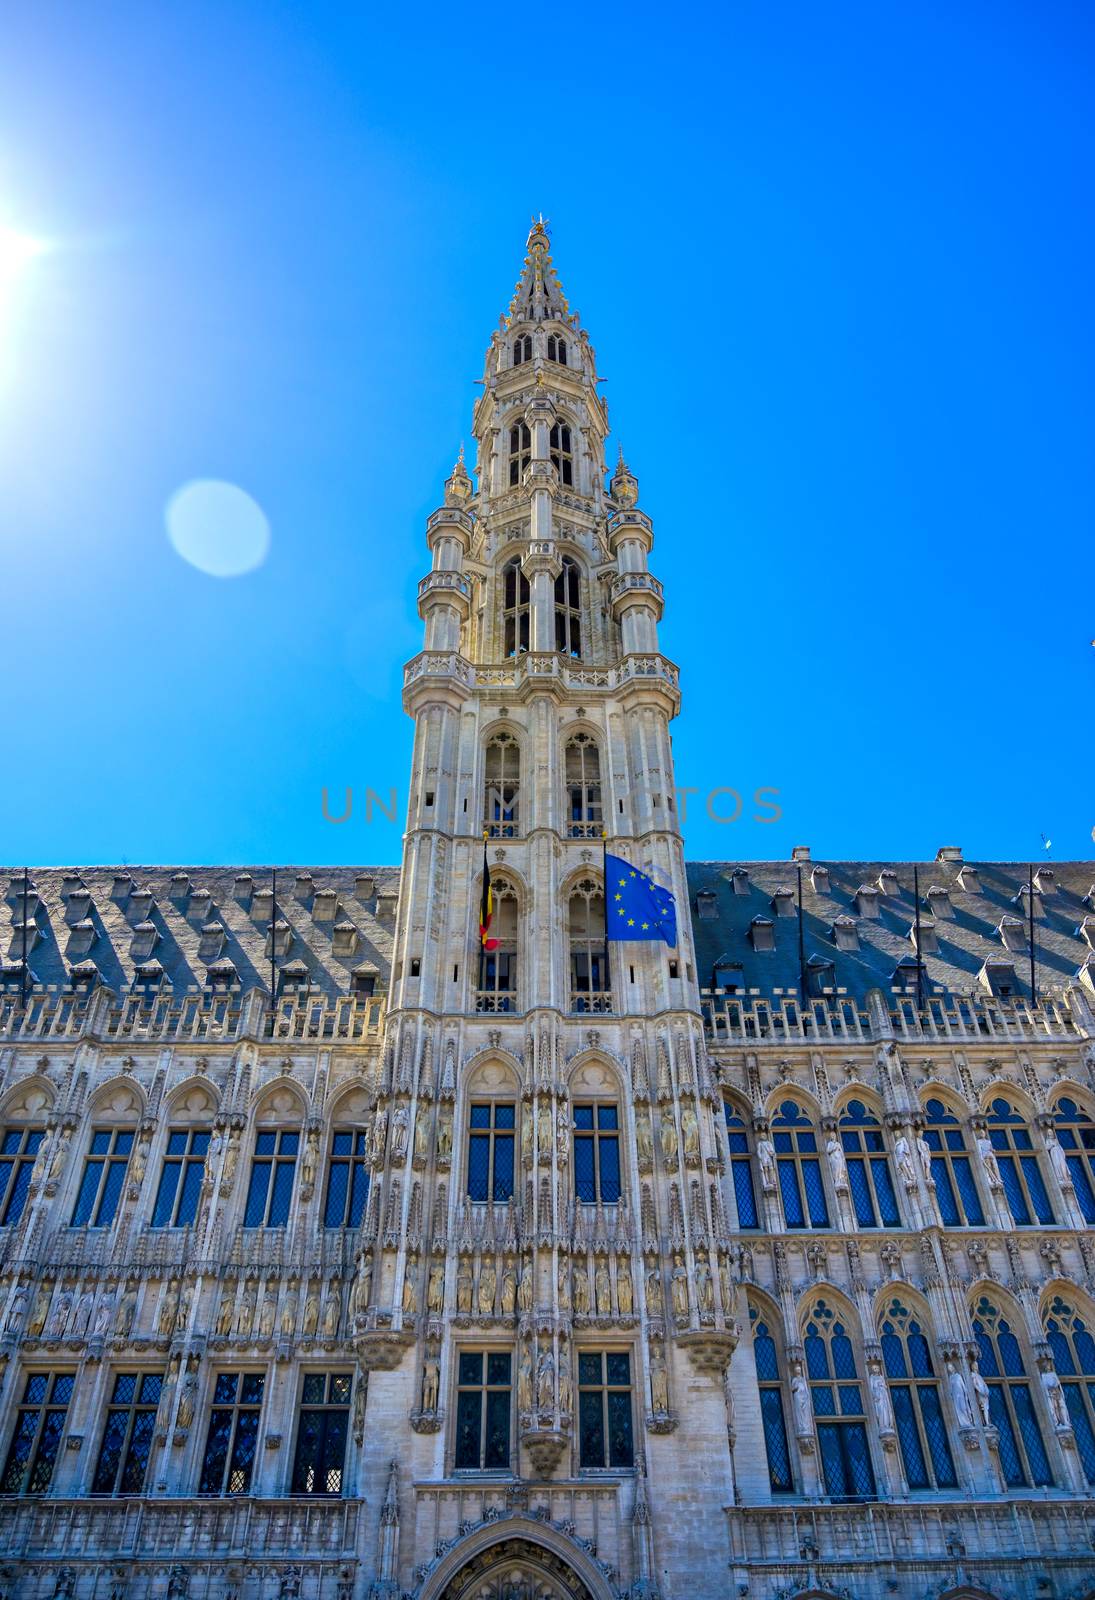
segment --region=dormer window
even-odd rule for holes
[[[356,953],[359,939],[357,926],[349,921],[341,921],[334,926],[333,933],[332,948],[335,956],[342,957],[350,957]]]
[[[880,896],[879,889],[873,886],[864,884],[859,887],[855,896],[855,904],[859,917],[867,919],[878,919],[880,914],[879,908]]]
[[[562,365],[567,365],[567,342],[561,335],[549,334],[547,341],[547,356],[549,360],[557,362]]]
[[[927,891],[927,897],[933,917],[937,920],[953,918],[953,908],[948,890],[943,886],[931,885]]]
[[[858,928],[855,919],[849,916],[842,916],[834,919],[830,932],[832,940],[838,950],[843,951],[854,952],[859,950]]]
[[[223,952],[226,940],[226,934],[223,925],[215,920],[202,925],[198,956],[199,960],[208,963],[216,962]]]
[[[742,963],[721,958],[715,964],[713,971],[713,987],[732,993],[744,993],[744,977]]]
[[[239,981],[238,973],[234,963],[230,959],[222,958],[208,964],[206,976],[206,982],[209,987],[215,989],[224,989],[238,985]]]
[[[1085,916],[1077,931],[1078,936],[1084,939],[1091,949],[1095,950],[1095,916]]]
[[[730,881],[734,894],[741,896],[747,896],[750,892],[750,882],[748,870],[742,867],[737,867],[730,873]]]
[[[1019,992],[1014,965],[1010,962],[986,960],[979,974],[979,980],[983,988],[993,995],[1000,998],[1012,998]]]
[[[95,924],[91,918],[85,918],[72,925],[67,951],[69,957],[83,956],[87,954],[95,940],[96,934]]]
[[[899,896],[900,888],[896,872],[892,869],[883,869],[878,876],[878,886],[881,893],[889,898]]]
[[[524,472],[531,462],[531,431],[524,421],[511,425],[509,437],[509,486],[518,486]]]
[[[337,891],[330,889],[316,890],[312,910],[313,919],[317,921],[332,921],[337,913],[338,903]]]
[[[573,458],[570,426],[557,422],[550,430],[549,440],[551,460],[557,471],[562,484],[569,486],[573,484]]]
[[[916,990],[918,981],[918,974],[921,969],[915,956],[903,956],[898,962],[892,975],[893,986],[900,991]]]
[[[1007,950],[1015,952],[1021,952],[1027,949],[1027,936],[1026,925],[1021,918],[1013,916],[1003,916],[998,926],[998,932],[1002,942]]]
[[[362,964],[354,970],[351,980],[352,991],[355,996],[362,997],[372,997],[375,992],[378,973],[375,968],[369,964]]]
[[[532,334],[526,333],[515,338],[513,349],[513,363],[515,367],[532,360]]]
[[[308,986],[309,976],[308,969],[303,960],[297,959],[280,967],[278,975],[282,987],[300,988]]]
[[[81,888],[70,895],[67,901],[65,911],[65,918],[72,926],[88,917],[91,904],[91,894],[85,889]]]
[[[212,908],[212,897],[207,889],[195,889],[190,897],[187,912],[187,917],[196,920],[207,918]]]
[[[288,953],[292,942],[292,931],[288,921],[279,918],[273,927],[273,941],[269,930],[265,941],[264,952],[267,958],[271,956],[280,957]]]
[[[146,961],[151,954],[159,938],[159,933],[154,923],[146,919],[135,926],[132,933],[131,956],[135,961],[140,962]]]
[[[151,888],[147,887],[133,892],[129,900],[129,914],[138,922],[147,918],[154,902],[154,897]]]
[[[806,972],[808,992],[811,996],[819,997],[832,992],[835,985],[835,969],[833,961],[819,955],[812,955],[806,963]]]
[[[958,875],[958,883],[963,892],[980,895],[981,889],[978,874],[976,868],[967,865],[962,867]]]
[[[811,886],[815,894],[830,894],[830,877],[828,868],[821,865],[815,865],[811,871]]]
[[[789,918],[795,916],[795,908],[794,895],[790,889],[777,889],[771,898],[770,905],[775,912],[777,917]]]
[[[1026,918],[1030,916],[1030,904],[1029,885],[1024,883],[1012,898],[1012,903],[1018,907]],[[1043,907],[1041,897],[1036,888],[1033,898],[1033,915],[1037,918],[1041,918],[1043,914]]]
[[[921,955],[928,953],[937,953],[939,948],[936,928],[933,921],[921,919],[919,927],[919,950]],[[917,927],[915,923],[910,927],[908,936],[912,945],[917,946]]]
[[[1034,873],[1034,881],[1036,889],[1042,894],[1055,892],[1056,886],[1055,872],[1050,867],[1042,866]]]
[[[702,890],[696,894],[696,905],[697,915],[700,920],[716,920],[718,915],[717,896],[712,890]]]
[[[775,948],[774,922],[770,919],[758,916],[752,920],[749,934],[753,948],[758,952],[772,952]]]

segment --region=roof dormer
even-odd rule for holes
[[[191,893],[186,913],[188,918],[195,921],[208,920],[213,906],[212,896],[208,889],[195,887]]]
[[[316,890],[313,902],[312,911],[313,919],[318,922],[325,922],[334,921],[338,910],[338,892],[332,888],[327,887]]]
[[[949,892],[946,887],[932,884],[927,891],[927,898],[933,918],[937,920],[951,920],[954,914]]]
[[[344,919],[335,925],[332,932],[332,949],[335,956],[341,958],[351,958],[357,953],[360,943],[359,931],[354,923]]]
[[[855,893],[854,902],[858,915],[865,919],[877,920],[880,915],[880,891],[875,885],[861,884]]]
[[[1002,943],[1008,951],[1017,952],[1025,951],[1028,946],[1026,923],[1020,918],[1010,915],[1004,915],[998,925],[997,931]]]
[[[65,907],[65,921],[72,927],[87,918],[91,907],[91,893],[85,888],[81,888],[72,892],[67,899]]]
[[[758,915],[753,918],[749,930],[749,936],[754,950],[760,953],[773,951],[775,947],[774,924],[772,920]]]
[[[155,924],[150,919],[144,919],[133,926],[131,940],[130,955],[134,962],[139,964],[147,962],[160,937]]]
[[[769,902],[777,917],[786,918],[795,916],[796,912],[794,892],[788,888],[780,888],[775,891]]]
[[[811,885],[814,894],[830,894],[830,874],[827,866],[817,864],[812,866],[810,875]]]
[[[1034,883],[1037,890],[1042,894],[1050,894],[1055,893],[1057,888],[1055,870],[1048,866],[1042,865],[1034,872]]]
[[[86,956],[97,936],[95,924],[91,918],[85,918],[74,922],[71,926],[66,954],[69,959]]]
[[[695,899],[697,918],[706,921],[717,920],[718,914],[717,896],[713,890],[702,890],[697,892]]]
[[[877,882],[880,893],[887,898],[897,897],[900,893],[900,887],[896,870],[886,867],[879,872]]]
[[[267,933],[264,949],[265,955],[269,958],[272,954],[277,958],[287,955],[292,943],[292,930],[290,925],[284,918],[280,918],[273,924],[273,951],[271,947],[271,932]]]
[[[738,866],[733,869],[730,875],[730,884],[735,895],[746,896],[750,893],[750,880],[748,871],[745,867]]]
[[[977,895],[982,892],[977,869],[971,865],[963,865],[958,874],[957,879],[959,886],[964,892]]]
[[[226,931],[219,921],[210,921],[202,926],[198,954],[199,960],[208,963],[214,962],[222,955],[226,942]]]
[[[858,951],[860,947],[856,920],[849,915],[841,915],[833,919],[830,930],[830,936],[837,949],[841,951],[854,952]]]
[[[933,920],[921,918],[919,924],[919,941],[917,924],[913,922],[908,931],[908,937],[914,947],[918,947],[921,955],[937,953],[939,948],[937,932]]]

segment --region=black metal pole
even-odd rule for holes
[[[480,911],[479,953],[478,968],[478,990],[481,994],[484,987],[484,958],[485,954],[484,933],[482,926],[482,911]],[[481,908],[486,896],[486,878],[489,871],[487,859],[487,842],[488,834],[485,828],[483,834],[483,874],[484,880],[481,889]]]
[[[22,936],[21,1000],[21,1007],[25,1012],[27,1000],[27,975],[28,941],[27,926],[29,895],[29,882],[28,869],[25,865],[23,877]]]
[[[803,913],[802,894],[802,869],[800,865],[796,868],[797,874],[798,937],[798,945],[800,980],[799,997],[800,1009],[804,1008],[806,999],[806,973],[804,947]]]
[[[271,934],[271,996],[270,1005],[273,1012],[276,1002],[276,963],[277,913],[276,890],[276,869],[272,869],[272,885]]]
[[[602,828],[602,871],[604,914],[604,930],[603,953],[604,970],[602,976],[603,992],[607,995],[611,993],[609,960],[608,921],[608,910],[607,849],[607,834]]]
[[[916,950],[917,999],[917,1011],[921,1011],[923,1007],[923,968],[921,946],[921,928],[918,868],[914,863],[914,919]]]
[[[1031,1000],[1032,1008],[1037,1009],[1036,972],[1035,942],[1034,935],[1034,896],[1033,873],[1032,865],[1028,865],[1028,927],[1030,974]]]

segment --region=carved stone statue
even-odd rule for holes
[[[655,1415],[666,1415],[669,1411],[668,1370],[660,1344],[652,1344],[650,1352],[650,1377],[652,1408]]]
[[[1046,1132],[1046,1147],[1054,1173],[1062,1187],[1072,1187],[1073,1181],[1068,1165],[1066,1153],[1056,1135],[1051,1132]]]
[[[647,1310],[651,1315],[660,1316],[664,1311],[664,1300],[660,1267],[656,1260],[652,1259],[646,1273],[646,1296]]]
[[[909,1140],[903,1133],[896,1139],[894,1147],[894,1158],[900,1176],[908,1188],[916,1188],[918,1181],[918,1174]]]
[[[501,1311],[504,1316],[510,1316],[514,1314],[516,1305],[517,1281],[515,1268],[513,1262],[508,1259],[504,1263],[501,1281]]]
[[[253,1283],[247,1282],[236,1313],[235,1326],[236,1337],[243,1339],[249,1339],[252,1334],[257,1298],[257,1290]]]
[[[444,1262],[436,1259],[431,1265],[429,1273],[427,1291],[427,1310],[432,1314],[439,1314],[443,1311],[444,1299],[444,1285],[445,1269]]]
[[[313,1281],[309,1285],[308,1291],[305,1302],[303,1321],[303,1337],[308,1338],[314,1338],[318,1330],[320,1310],[319,1291],[319,1285]]]
[[[172,1278],[162,1296],[157,1315],[157,1330],[160,1338],[169,1338],[174,1328],[176,1306],[179,1293],[179,1283],[177,1279]]]
[[[553,1357],[550,1349],[545,1349],[540,1356],[537,1373],[537,1406],[541,1412],[553,1410],[555,1400],[554,1384],[555,1376],[555,1366]]]
[[[565,1113],[561,1108],[557,1116],[556,1133],[556,1159],[559,1167],[565,1167],[569,1161],[571,1128]]]
[[[234,1179],[239,1157],[239,1136],[237,1132],[233,1132],[229,1137],[229,1141],[225,1156],[221,1184],[222,1192],[227,1193],[230,1189]]]
[[[129,1336],[133,1325],[136,1310],[138,1289],[135,1283],[131,1282],[127,1285],[126,1290],[119,1303],[115,1324],[115,1332],[117,1336],[124,1338]]]
[[[189,1322],[194,1293],[193,1284],[184,1284],[182,1293],[177,1303],[174,1319],[173,1331],[180,1334],[185,1332]]]
[[[835,1132],[829,1135],[826,1145],[826,1152],[829,1166],[835,1190],[840,1192],[848,1189],[848,1173],[845,1155],[840,1141]]]
[[[47,1339],[62,1339],[70,1315],[73,1299],[72,1293],[68,1289],[63,1289],[57,1298],[51,1313],[46,1330]]]
[[[801,1372],[796,1372],[791,1381],[793,1406],[796,1432],[799,1437],[809,1437],[813,1430],[812,1407],[808,1383]]]
[[[880,1433],[888,1434],[895,1432],[895,1422],[889,1390],[885,1377],[879,1370],[872,1368],[868,1373],[868,1386],[871,1397],[875,1417]]]
[[[58,1131],[57,1140],[49,1171],[48,1181],[52,1183],[58,1182],[63,1172],[67,1156],[71,1135],[63,1128]]]
[[[5,1327],[8,1333],[18,1333],[28,1304],[28,1294],[24,1285],[18,1284],[8,1309]]]
[[[696,1296],[701,1313],[714,1313],[714,1300],[713,1284],[709,1266],[707,1261],[703,1256],[699,1256],[696,1262],[695,1274]]]
[[[603,1257],[598,1257],[595,1273],[595,1290],[597,1315],[606,1316],[611,1315],[612,1306],[611,1299],[611,1282],[606,1261]]]
[[[735,1302],[734,1288],[731,1277],[729,1258],[725,1255],[720,1255],[718,1268],[721,1300],[724,1312],[728,1317],[731,1313]]]
[[[685,1104],[681,1113],[681,1135],[685,1157],[698,1157],[700,1150],[699,1124],[694,1108],[689,1104]]]
[[[399,1104],[394,1111],[392,1119],[391,1154],[393,1162],[402,1161],[407,1153],[409,1137],[409,1112],[405,1105]]]
[[[590,1287],[588,1269],[585,1261],[575,1261],[573,1276],[574,1280],[574,1289],[573,1300],[575,1315],[588,1316],[590,1311]]]
[[[413,1258],[408,1258],[403,1282],[402,1297],[402,1308],[404,1316],[413,1316],[417,1314],[418,1304],[416,1278],[417,1268],[417,1261]]]
[[[99,1302],[94,1319],[93,1335],[99,1337],[105,1336],[110,1328],[115,1309],[115,1300],[112,1294],[106,1293]]]
[[[989,1139],[983,1134],[977,1136],[976,1143],[979,1156],[988,1182],[992,1189],[999,1190],[1003,1188],[1003,1184],[995,1152]]]
[[[757,1140],[756,1149],[761,1178],[762,1188],[769,1193],[777,1188],[777,1166],[775,1149],[773,1143],[766,1135]]]
[[[181,1391],[176,1420],[176,1425],[179,1429],[188,1430],[193,1423],[195,1412],[196,1397],[198,1385],[196,1377],[191,1374],[185,1380]]]
[[[963,1429],[971,1429],[976,1426],[969,1391],[961,1372],[955,1365],[947,1364],[947,1370],[949,1391],[959,1427]]]
[[[561,1348],[558,1372],[558,1392],[560,1413],[571,1415],[573,1408],[573,1395],[570,1365],[563,1348]]]
[[[301,1180],[302,1188],[308,1191],[313,1189],[317,1166],[317,1156],[318,1134],[315,1129],[310,1129],[306,1136],[301,1162]]]
[[[52,1284],[47,1280],[41,1286],[37,1294],[31,1316],[29,1320],[26,1332],[28,1337],[38,1338],[42,1336],[47,1316],[52,1293]]]
[[[674,1265],[671,1276],[672,1305],[675,1317],[681,1320],[687,1320],[689,1313],[689,1300],[687,1274],[682,1258],[679,1253],[674,1256]]]
[[[379,1163],[383,1158],[387,1141],[387,1111],[378,1108],[373,1124],[372,1156],[374,1163]]]
[[[472,1307],[473,1280],[470,1262],[466,1256],[461,1256],[458,1266],[456,1288],[456,1302],[458,1314],[470,1314]]]
[[[477,1297],[479,1314],[485,1316],[493,1315],[497,1286],[497,1271],[494,1261],[488,1259],[481,1264]]]
[[[228,1337],[232,1326],[234,1307],[234,1286],[229,1285],[222,1290],[215,1323],[215,1330],[217,1337]]]
[[[526,1167],[531,1167],[533,1154],[533,1139],[534,1133],[532,1113],[527,1111],[522,1117],[521,1140],[521,1152],[522,1164]]]
[[[337,1337],[341,1314],[341,1295],[338,1283],[334,1281],[330,1288],[323,1307],[322,1328],[322,1335],[324,1339],[333,1339]],[[406,1285],[403,1296],[406,1301]]]
[[[429,1412],[436,1411],[438,1402],[440,1374],[438,1362],[432,1358],[427,1358],[424,1364],[422,1398],[423,1410]]]
[[[280,1333],[283,1338],[292,1338],[295,1334],[300,1301],[299,1290],[294,1279],[290,1285],[289,1291],[282,1306],[280,1321]]]
[[[971,1373],[971,1382],[976,1398],[983,1425],[987,1427],[991,1425],[991,1398],[987,1384],[977,1368],[972,1368]]]
[[[354,1317],[362,1318],[367,1314],[371,1290],[373,1267],[371,1252],[367,1249],[360,1253],[353,1289],[352,1306]]]
[[[518,1406],[520,1411],[525,1412],[530,1411],[533,1405],[532,1382],[532,1367],[530,1350],[527,1343],[523,1349],[518,1371]]]
[[[260,1310],[258,1331],[260,1339],[265,1340],[272,1338],[276,1319],[277,1299],[277,1292],[273,1286],[269,1286],[264,1296]]]
[[[77,1303],[71,1319],[69,1330],[69,1338],[82,1338],[86,1337],[94,1304],[94,1295],[91,1289],[87,1287],[81,1295]]]
[[[425,1165],[429,1155],[429,1110],[424,1108],[419,1110],[415,1120],[414,1139],[414,1153],[413,1158],[416,1165]]]
[[[636,1144],[637,1154],[640,1167],[644,1171],[650,1168],[653,1158],[653,1143],[651,1123],[649,1114],[644,1108],[640,1108],[635,1114]]]
[[[524,1257],[522,1264],[521,1274],[518,1286],[518,1307],[521,1312],[531,1311],[534,1297],[534,1278],[531,1257]]]
[[[629,1317],[633,1314],[634,1304],[634,1287],[629,1263],[625,1257],[620,1257],[618,1261],[616,1278],[617,1302],[619,1314],[624,1317]]]
[[[451,1161],[453,1134],[453,1118],[451,1108],[446,1107],[441,1111],[438,1122],[437,1141],[437,1156],[439,1161],[446,1162]]]
[[[550,1163],[554,1136],[553,1114],[550,1104],[544,1103],[539,1106],[537,1117],[537,1155],[539,1162],[546,1164]]]
[[[1054,1369],[1050,1368],[1041,1372],[1041,1381],[1054,1427],[1059,1430],[1072,1427],[1067,1405],[1065,1394],[1058,1375]]]
[[[660,1116],[660,1141],[663,1159],[667,1168],[671,1170],[677,1166],[678,1138],[676,1125],[671,1111],[665,1109]]]

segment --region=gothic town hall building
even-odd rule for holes
[[[0,1597],[25,1600],[793,1600],[1088,1600],[1095,1578],[1095,863],[1027,867],[967,861],[955,846],[922,863],[816,861],[685,864],[675,802],[670,725],[680,706],[677,668],[658,648],[663,588],[648,566],[654,532],[623,458],[605,481],[606,412],[589,337],[571,312],[537,223],[508,314],[491,338],[474,419],[476,482],[460,460],[425,531],[433,565],[418,587],[424,646],[405,668],[404,704],[416,731],[402,867],[318,870],[91,868],[4,872],[0,893]],[[679,941],[606,944],[602,831],[616,854],[674,892]],[[487,858],[497,948],[483,951],[476,922]]]

